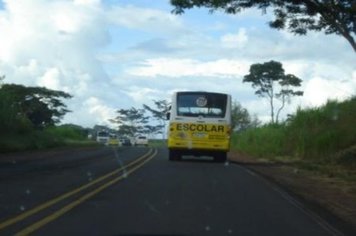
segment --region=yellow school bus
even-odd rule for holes
[[[231,96],[227,94],[210,92],[192,91],[186,91],[182,92],[175,92],[172,97],[171,108],[166,118],[169,120],[168,135],[169,160],[180,160],[183,155],[206,156],[213,156],[216,161],[224,162],[230,148],[231,116]]]

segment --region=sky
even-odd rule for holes
[[[237,15],[228,15],[222,12],[209,13],[205,8],[188,10],[182,15],[171,14],[172,7],[167,0],[126,0],[118,1],[110,0],[0,0],[0,75],[6,75],[5,83],[22,84],[28,86],[41,86],[70,93],[74,98],[64,101],[71,111],[64,118],[61,123],[72,123],[92,128],[95,124],[110,125],[109,119],[115,118],[117,109],[142,108],[142,104],[153,105],[153,100],[169,99],[174,91],[185,90],[198,90],[228,93],[253,115],[266,122],[270,119],[270,109],[267,100],[256,96],[250,84],[242,82],[244,75],[248,74],[250,65],[274,60],[282,63],[286,73],[295,75],[303,80],[301,90],[305,91],[303,97],[293,98],[281,114],[282,118],[296,111],[297,107],[314,107],[322,105],[329,99],[344,100],[356,94],[356,54],[346,40],[340,36],[312,32],[305,36],[296,36],[285,31],[279,31],[269,28],[267,23],[272,16],[269,10],[266,15],[255,9],[244,11]]]

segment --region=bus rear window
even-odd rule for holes
[[[225,117],[227,101],[227,95],[223,94],[205,93],[177,93],[177,115],[180,116],[196,117],[200,116],[208,118],[221,118]]]
[[[108,133],[104,131],[101,131],[97,133],[97,136],[104,137],[109,137],[109,133]]]

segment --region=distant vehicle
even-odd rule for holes
[[[111,145],[116,146],[114,145],[118,146],[120,142],[119,141],[118,136],[115,134],[109,134],[109,138],[107,144],[107,145]]]
[[[96,136],[96,140],[97,142],[107,144],[109,140],[109,132],[105,131],[98,131]]]
[[[132,145],[130,139],[126,138],[122,138],[121,140],[120,138],[120,145],[123,146],[131,146]]]
[[[137,146],[141,145],[144,146],[148,146],[148,141],[147,137],[143,136],[139,136],[135,138],[134,145]]]
[[[231,115],[231,96],[227,94],[208,92],[187,92],[177,92],[173,94],[171,108],[169,113],[167,113],[167,119],[169,119],[168,138],[169,160],[180,160],[182,155],[209,156],[213,156],[216,161],[225,161],[227,157],[227,153],[230,149]]]

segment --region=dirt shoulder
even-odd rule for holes
[[[228,157],[230,161],[232,161],[242,165],[272,181],[294,195],[319,215],[328,220],[332,214],[332,221],[342,228],[343,228],[346,234],[356,235],[356,183],[352,181],[346,181],[336,178],[326,177],[310,171],[298,169],[294,164],[272,163],[259,160],[237,152],[230,152]]]

